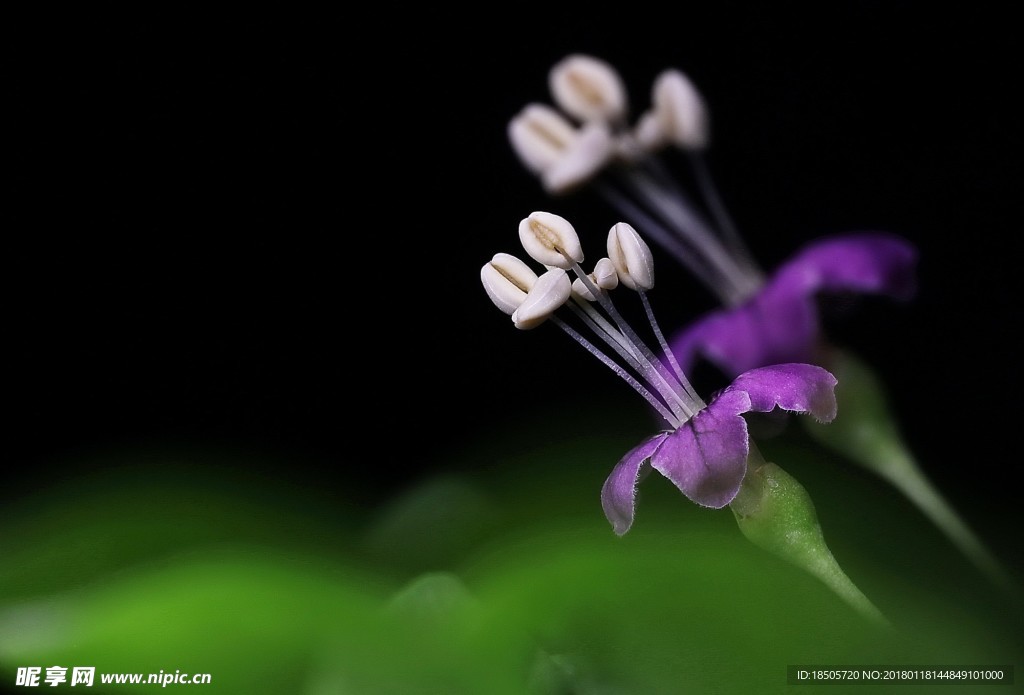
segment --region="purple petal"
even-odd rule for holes
[[[718,310],[706,315],[677,334],[671,341],[670,348],[676,356],[684,372],[689,373],[700,358],[706,359],[730,376],[767,364],[806,361],[811,361],[819,330],[816,307],[808,296],[790,294],[769,284],[757,295],[740,306]]]
[[[750,400],[742,390],[723,392],[712,403],[667,437],[651,458],[651,465],[675,484],[689,499],[702,506],[720,508],[730,503],[736,495],[745,474],[748,449],[748,436],[746,422],[739,414],[750,410]]]
[[[835,418],[837,405],[834,391],[837,381],[831,373],[820,367],[807,364],[781,364],[750,370],[737,377],[732,384],[724,389],[722,395],[736,391],[744,393],[749,400],[749,410],[768,413],[776,407],[790,411],[808,413],[820,421],[827,422]],[[708,409],[715,405],[715,400]]]
[[[646,440],[626,454],[616,465],[604,484],[601,495],[603,508],[607,518],[612,524],[616,534],[623,535],[629,530],[634,518],[637,485],[648,467],[647,461],[668,435],[661,433]]]
[[[915,293],[917,252],[914,247],[899,237],[883,233],[865,232],[826,238],[808,245],[778,269],[772,282],[791,286],[792,291],[805,294],[823,291],[850,291],[885,295],[900,299],[908,299]]]
[[[739,376],[701,411],[678,429],[667,436],[651,455],[651,466],[669,479],[692,501],[705,507],[722,508],[735,498],[745,474],[749,443],[747,425],[742,415],[749,411],[769,412],[777,407],[791,411],[808,413],[822,421],[830,421],[836,414],[835,377],[823,368],[805,364],[784,364],[750,370]]]
[[[672,338],[671,347],[684,370],[688,372],[699,358],[704,357],[731,376],[762,366],[772,364],[813,361],[819,332],[815,295],[820,292],[852,291],[887,295],[906,300],[914,293],[916,253],[912,246],[898,237],[879,233],[860,233],[824,239],[809,245],[780,267],[758,294],[739,306],[715,311],[694,323]]]

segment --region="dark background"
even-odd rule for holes
[[[448,454],[540,405],[567,410],[608,399],[625,409],[643,406],[624,386],[553,329],[519,333],[488,301],[479,284],[478,269],[497,251],[517,252],[517,222],[534,209],[557,211],[593,235],[602,235],[618,216],[587,192],[552,202],[519,164],[505,140],[505,124],[527,101],[548,101],[546,70],[569,52],[592,53],[621,69],[636,113],[647,105],[649,84],[667,66],[686,70],[705,95],[714,121],[709,163],[728,205],[758,259],[768,268],[820,233],[872,228],[904,234],[921,249],[920,294],[911,306],[869,300],[830,324],[831,333],[871,360],[888,381],[905,431],[932,477],[986,532],[1009,519],[1019,455],[1019,327],[1022,158],[1019,55],[1007,16],[986,16],[980,8],[943,15],[924,3],[847,3],[812,12],[790,4],[718,3],[680,9],[678,18],[633,6],[608,13],[502,8],[485,15],[425,8],[373,19],[263,16],[107,21],[24,27],[7,46],[8,175],[6,361],[8,501],[67,476],[85,475],[105,453],[195,447],[230,453],[282,484],[347,488],[371,505],[419,477],[458,465]],[[664,325],[678,324],[711,306],[711,298],[662,257],[653,301]]]

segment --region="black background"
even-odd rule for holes
[[[87,469],[106,451],[187,445],[242,452],[270,478],[298,484],[359,486],[370,505],[417,478],[452,465],[447,453],[534,408],[620,399],[624,408],[643,406],[602,367],[553,331],[519,332],[490,304],[479,285],[478,270],[496,251],[516,252],[517,221],[537,208],[561,213],[598,239],[618,217],[596,197],[585,192],[552,202],[519,164],[504,138],[507,121],[528,101],[548,101],[546,70],[568,52],[592,53],[620,68],[636,112],[646,107],[650,82],[666,66],[686,70],[706,96],[714,123],[708,164],[758,260],[771,268],[804,242],[824,233],[872,228],[901,233],[920,247],[920,294],[911,306],[868,300],[829,327],[835,336],[871,360],[889,382],[904,429],[931,475],[958,506],[974,513],[1017,504],[1012,481],[1019,463],[1021,194],[1021,65],[1009,18],[978,8],[945,14],[924,3],[844,3],[813,12],[791,4],[717,3],[679,9],[678,17],[632,5],[607,12],[500,7],[481,14],[437,8],[375,13],[368,18],[254,16],[100,20],[14,27],[7,50],[8,184],[5,421],[10,500]],[[652,299],[665,325],[682,322],[711,306],[711,298],[663,258]],[[1017,517],[995,512],[992,524]]]

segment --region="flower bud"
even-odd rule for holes
[[[578,236],[573,227],[565,218],[546,212],[534,212],[521,221],[519,227],[520,240],[527,253],[536,261],[546,266],[565,269],[571,268],[573,263],[581,263],[584,257]]]

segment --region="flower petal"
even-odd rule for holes
[[[888,295],[898,299],[910,299],[915,289],[916,251],[909,243],[894,235],[866,232],[827,238],[810,244],[780,267],[758,294],[739,306],[711,312],[673,337],[671,347],[684,370],[688,372],[699,358],[704,357],[731,376],[765,365],[792,362],[813,361],[819,328],[815,295],[820,292],[850,291]]]
[[[736,495],[745,474],[749,442],[746,422],[739,414],[750,410],[750,400],[741,389],[728,392],[724,391],[712,403],[667,437],[651,458],[651,465],[676,485],[689,499],[705,507],[720,508],[730,503]]]
[[[887,295],[899,299],[908,299],[916,292],[916,249],[902,238],[885,233],[864,232],[825,238],[808,245],[779,268],[774,275],[772,284],[789,285],[794,292],[805,294],[823,291],[851,291]]]
[[[722,395],[736,391],[744,393],[749,400],[749,410],[768,413],[776,407],[795,412],[808,413],[821,422],[831,421],[835,417],[837,408],[834,390],[838,380],[829,372],[818,366],[806,364],[780,364],[750,370],[737,377],[730,386],[723,390]],[[708,410],[712,409],[717,401],[713,401]]]
[[[623,535],[629,530],[634,518],[637,485],[649,467],[647,460],[668,435],[663,432],[646,440],[626,454],[616,465],[604,484],[601,495],[603,508],[606,516],[612,524],[616,534]]]
[[[694,365],[701,358],[707,359],[730,377],[756,367],[775,363],[811,361],[819,329],[816,308],[809,297],[790,293],[768,285],[757,295],[740,306],[713,311],[690,325],[673,337],[670,346],[685,373],[691,373]]]
[[[651,466],[669,479],[692,501],[705,507],[722,508],[735,498],[745,474],[749,443],[747,425],[742,415],[749,411],[769,412],[777,407],[791,411],[808,413],[822,421],[830,421],[836,415],[835,377],[822,367],[805,364],[783,364],[751,370],[740,375],[702,410],[666,438],[651,455]]]

